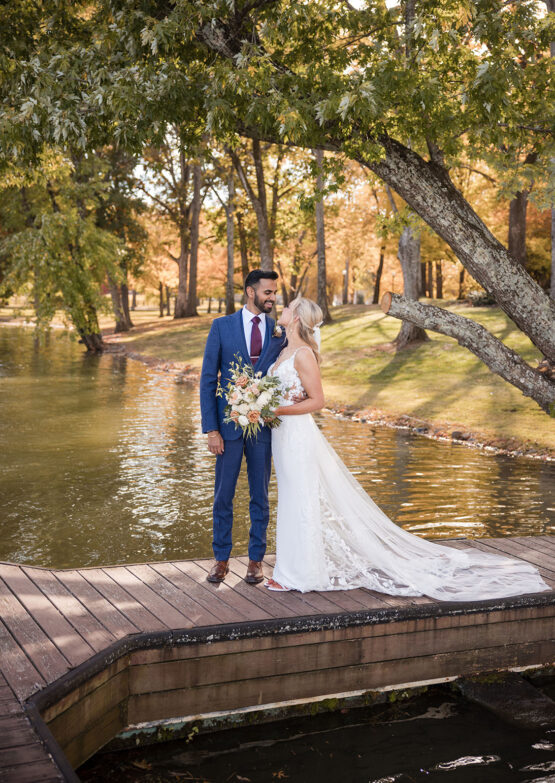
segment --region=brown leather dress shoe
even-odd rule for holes
[[[206,578],[208,582],[212,582],[219,583],[224,581],[225,577],[229,571],[229,567],[228,560],[223,561],[216,561]]]
[[[262,566],[262,561],[257,561],[249,560],[249,562],[246,576],[245,577],[245,581],[250,584],[257,584],[264,580],[264,576]]]

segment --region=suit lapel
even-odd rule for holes
[[[231,318],[235,319],[236,340],[239,347],[240,345],[239,351],[243,357],[244,361],[250,365],[250,352],[246,343],[245,334],[243,323],[243,319],[242,308]]]

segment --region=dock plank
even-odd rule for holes
[[[80,571],[81,576],[95,588],[124,616],[140,631],[162,630],[168,627],[158,619],[152,612],[147,609],[128,592],[123,588],[103,569],[97,568]]]
[[[135,633],[140,629],[117,609],[112,602],[102,594],[76,570],[56,571],[55,576],[82,604],[86,605],[89,610],[115,639],[119,639],[129,634]]]
[[[245,615],[232,606],[222,601],[220,595],[214,595],[214,591],[208,590],[203,583],[199,583],[181,570],[173,563],[154,563],[150,565],[161,575],[194,600],[201,607],[205,610],[207,622],[212,617],[212,621],[225,623],[241,621],[247,619]]]
[[[20,566],[0,564],[0,576],[29,613],[40,625],[44,631],[64,655],[71,665],[77,665],[93,655],[93,649],[84,639],[73,633],[73,627],[66,618],[30,578]]]
[[[70,668],[70,663],[50,639],[21,603],[13,594],[4,582],[0,579],[0,616],[14,638],[31,661],[47,682],[51,682],[60,677]]]
[[[69,620],[76,632],[74,638],[82,637],[94,651],[102,650],[116,639],[95,617],[82,602],[77,599],[56,576],[53,572],[42,570],[23,568],[27,574],[51,601]]]
[[[217,621],[216,616],[204,608],[185,592],[180,589],[157,570],[149,564],[128,566],[128,570],[185,617],[191,626],[197,626],[210,625]]]

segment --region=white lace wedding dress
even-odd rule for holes
[[[272,431],[272,450],[278,486],[278,501],[276,543],[276,563],[272,578],[282,586],[304,592],[350,589],[364,587],[391,595],[426,596],[446,601],[471,601],[504,597],[551,590],[533,566],[523,561],[472,550],[458,550],[430,542],[404,531],[385,515],[358,483],[321,433],[310,414],[282,417],[282,424]],[[295,354],[273,365],[269,371],[278,377],[291,396],[302,392],[303,388],[295,366]],[[284,398],[283,405],[293,404]]]

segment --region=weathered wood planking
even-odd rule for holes
[[[72,770],[127,726],[142,722],[383,687],[448,678],[486,670],[547,664],[555,659],[555,592],[473,604],[444,604],[425,597],[397,598],[362,589],[321,593],[275,593],[244,583],[247,559],[239,556],[230,561],[230,573],[224,584],[212,585],[205,580],[212,561],[179,561],[60,571],[0,563],[0,780],[5,781],[41,781],[78,780]],[[458,540],[441,542],[457,548],[470,547],[526,560],[537,566],[546,581],[555,589],[555,536],[533,538]],[[269,554],[264,563],[269,576],[275,558]]]

